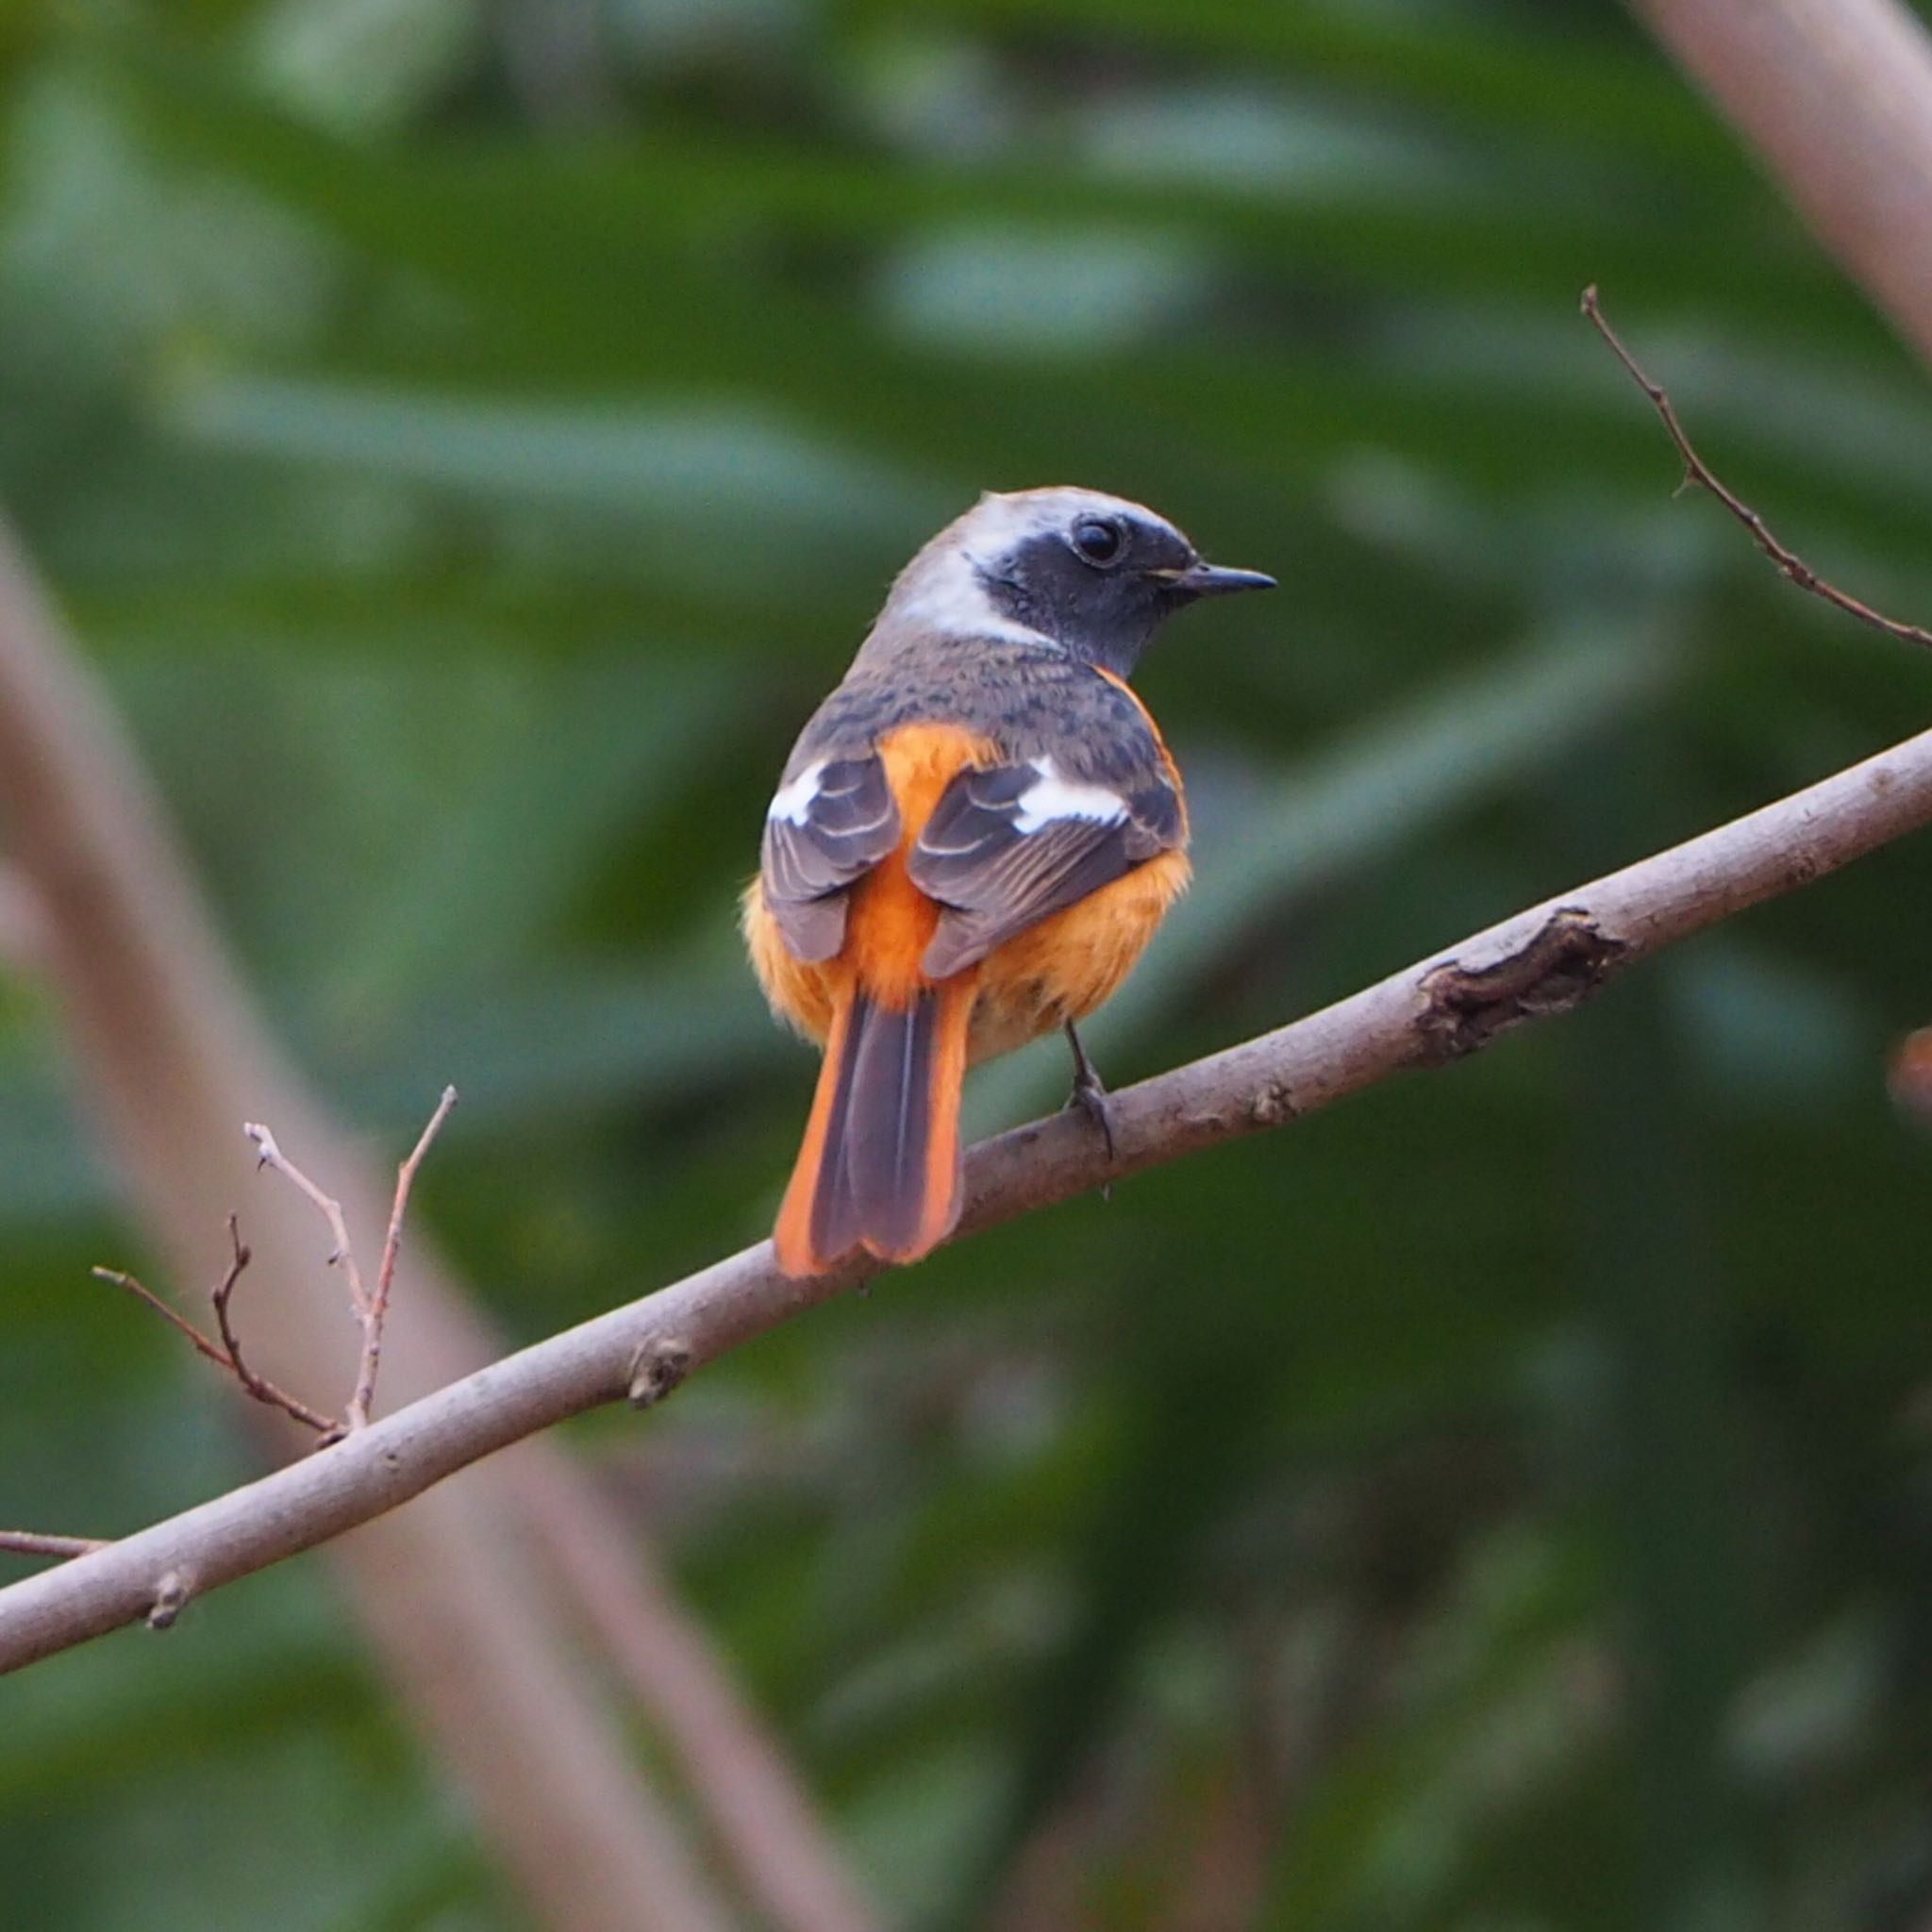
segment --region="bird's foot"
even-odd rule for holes
[[[1109,1095],[1106,1087],[1086,1053],[1073,1024],[1068,1022],[1066,1030],[1074,1060],[1074,1078],[1066,1109],[1083,1113],[1098,1129],[1103,1139],[1108,1166],[1116,1164],[1117,1152]],[[1101,1188],[1102,1199],[1110,1199],[1110,1184],[1104,1182]]]

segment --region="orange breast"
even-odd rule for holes
[[[774,1014],[796,1030],[823,1046],[832,1023],[835,991],[841,976],[849,979],[849,973],[837,960],[816,964],[800,963],[787,947],[764,898],[761,878],[754,876],[741,896],[741,926],[756,976]]]

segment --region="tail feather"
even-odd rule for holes
[[[958,985],[922,991],[904,1009],[884,1005],[858,988],[841,996],[803,1146],[779,1217],[774,1241],[780,1266],[794,1276],[822,1273],[858,1246],[895,1263],[916,1259],[940,1242],[958,1222],[961,1191],[958,1117],[971,1005],[970,987]]]
[[[800,1149],[772,1237],[778,1264],[789,1276],[803,1277],[825,1272],[838,1254],[825,1254],[816,1242],[816,1224],[824,1221],[820,1199],[844,1193],[845,1127],[849,1107],[857,996],[849,987],[836,994],[819,1080]]]

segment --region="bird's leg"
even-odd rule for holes
[[[1103,1138],[1109,1166],[1116,1160],[1116,1146],[1111,1119],[1108,1090],[1088,1057],[1074,1022],[1068,1021],[1065,1029],[1074,1061],[1074,1079],[1067,1107],[1084,1113],[1097,1126]],[[1103,1196],[1109,1191],[1104,1186]]]

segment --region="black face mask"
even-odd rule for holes
[[[1154,633],[1170,615],[1204,596],[1274,586],[1273,579],[1257,573],[1222,569],[1203,563],[1177,531],[1123,517],[1083,517],[1068,532],[1045,531],[1023,542],[995,567],[980,566],[979,576],[993,606],[1002,615],[1042,633],[1078,658],[1123,676],[1130,674]]]

